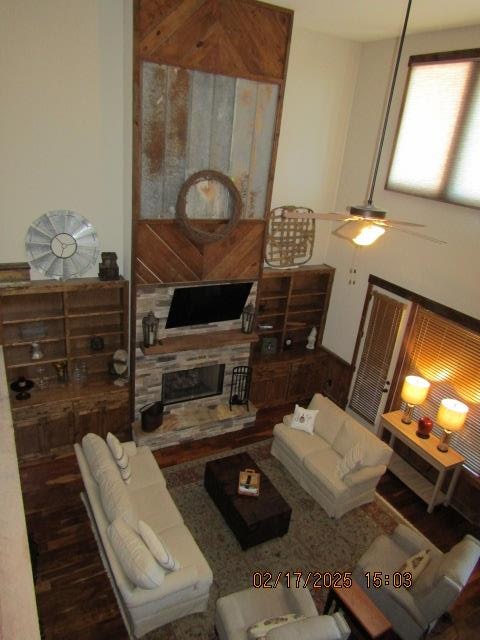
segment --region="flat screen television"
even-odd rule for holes
[[[166,324],[166,328],[184,327],[238,319],[241,315],[252,286],[252,281],[239,283],[206,285],[191,287],[183,287],[175,288]]]

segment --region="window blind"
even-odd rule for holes
[[[480,50],[455,52],[449,60],[447,54],[434,54],[430,56],[418,56],[411,59],[409,77],[387,183],[389,189],[474,207],[480,207],[480,156],[478,152],[480,140]]]
[[[408,352],[402,368],[400,382],[406,375],[413,374],[419,375],[432,382],[426,401],[414,410],[414,419],[427,415],[434,421],[442,398],[453,398],[464,402],[469,408],[464,429],[452,435],[451,446],[465,457],[467,468],[480,475],[480,335],[419,306],[411,328]],[[435,426],[434,431],[438,437],[442,434],[442,430]]]
[[[371,309],[369,321],[359,365],[350,401],[348,406],[370,423],[374,424],[382,397],[399,328],[404,305],[396,300],[374,290],[372,294]]]

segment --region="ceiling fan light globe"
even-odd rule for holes
[[[354,243],[359,246],[368,246],[372,244],[380,237],[386,232],[384,228],[374,224],[368,224],[363,226],[358,235],[353,238]]]

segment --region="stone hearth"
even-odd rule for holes
[[[136,421],[133,426],[133,433],[134,439],[138,446],[148,446],[153,450],[182,443],[193,439],[204,438],[224,433],[236,431],[253,425],[257,410],[250,402],[248,410],[245,406],[232,406],[231,412],[228,404],[218,404],[200,407],[185,407],[178,409],[173,405],[166,410],[162,424],[155,432],[146,433],[141,430],[140,422]]]

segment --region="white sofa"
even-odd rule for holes
[[[146,447],[136,447],[134,442],[124,443],[124,450],[128,454],[131,478],[128,484],[123,481],[117,464],[104,440],[94,434],[87,434],[82,441],[82,446],[75,444],[75,450],[87,496],[87,506],[95,526],[100,550],[108,565],[113,587],[131,635],[139,637],[156,628],[184,616],[206,610],[209,591],[213,578],[211,569],[186,526],[167,489],[165,480],[150,450]],[[152,588],[139,587],[126,574],[125,557],[112,546],[114,522],[131,527],[132,536],[136,536],[134,548],[125,545],[126,553],[132,552],[127,561],[137,562],[138,546],[144,543],[142,539],[135,531],[140,520],[148,524],[180,565],[180,569],[166,572],[159,565],[154,569],[155,577],[160,572],[162,583]],[[146,550],[155,565],[156,561],[146,546],[141,551],[143,561]]]
[[[373,500],[376,486],[380,478],[385,472],[392,453],[392,449],[327,398],[319,394],[315,394],[308,408],[318,410],[312,434],[290,427],[292,416],[286,416],[283,423],[275,425],[273,433],[274,437],[271,452],[288,470],[299,484],[322,506],[330,517],[338,518],[350,510]],[[338,464],[358,442],[361,453],[361,460],[357,468],[341,478],[338,472]]]

